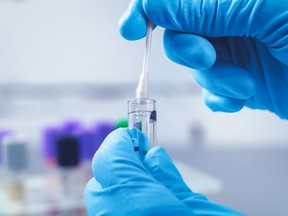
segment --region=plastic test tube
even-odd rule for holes
[[[27,168],[28,164],[28,152],[27,148],[26,141],[21,135],[17,135],[9,137],[4,139],[2,149],[3,147],[3,162],[5,170],[6,182],[7,188],[6,186],[8,198],[12,201],[24,201],[25,197],[24,182],[25,176],[25,172]]]
[[[156,105],[156,101],[152,99],[140,98],[142,99],[133,99],[129,101],[128,102],[128,124],[129,128],[137,128],[147,136],[149,142],[149,146],[145,146],[141,145],[141,142],[137,143],[134,143],[134,150],[138,155],[141,158],[143,158],[151,146],[152,147],[156,145],[156,128],[157,118]],[[136,141],[135,139],[134,142]]]
[[[80,154],[79,141],[78,137],[70,135],[66,135],[64,134],[60,136],[59,136],[56,142],[56,156],[57,164],[59,167],[62,188],[61,195],[67,196],[71,198],[72,195],[74,197],[79,195],[80,194],[79,187],[78,187],[74,185],[79,185],[80,180],[82,176],[78,171],[80,170],[78,168],[80,164]]]

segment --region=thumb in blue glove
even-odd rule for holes
[[[288,119],[288,97],[286,93],[288,89],[288,23],[288,2],[279,0],[213,0],[209,1],[187,0],[174,0],[170,1],[160,0],[133,0],[128,9],[120,20],[119,27],[121,35],[129,40],[144,37],[146,29],[144,23],[148,20],[166,29],[164,36],[164,45],[167,56],[175,62],[193,69],[191,73],[197,83],[203,87],[203,98],[208,107],[214,111],[235,112],[240,110],[245,106],[255,109],[269,110],[282,118]],[[133,20],[133,16],[138,18]]]
[[[204,196],[192,192],[183,181],[183,179],[164,149],[160,147],[153,147],[147,154],[142,162],[135,154],[132,139],[136,133],[142,143],[148,141],[141,132],[135,129],[117,129],[108,136],[94,156],[92,168],[93,170],[94,178],[90,180],[86,187],[84,195],[87,209],[89,215],[157,215],[207,215],[240,215],[240,213],[208,201]]]

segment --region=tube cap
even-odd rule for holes
[[[7,130],[3,129],[5,130],[0,130],[0,166],[2,162],[2,156],[3,158],[2,153],[2,140],[6,137],[10,135],[12,135],[12,131],[8,130]]]
[[[56,152],[57,164],[61,167],[73,167],[78,165],[80,161],[79,152],[79,142],[78,138],[74,136],[64,135],[63,136],[59,136],[56,143]]]
[[[80,121],[76,120],[68,120],[64,122],[60,128],[62,133],[67,134],[77,134],[81,133],[82,129],[83,131],[83,126]]]
[[[95,151],[96,136],[97,136],[95,131],[91,129],[85,129],[84,131],[83,129],[81,136],[80,135],[81,153],[81,159],[87,160],[91,160],[93,158]]]
[[[58,136],[60,135],[60,131],[58,127],[54,126],[49,126],[43,130],[43,155],[45,160],[48,164],[49,165],[55,165],[56,161],[55,156],[56,158],[56,143],[55,145]]]
[[[28,164],[28,159],[27,155],[28,153],[27,149],[27,145],[25,141],[22,137],[14,135],[10,136],[3,139],[3,144],[2,142],[3,148],[3,163],[7,171],[19,172],[27,168]]]
[[[116,129],[116,127],[114,123],[110,121],[100,121],[99,123],[98,121],[94,128],[96,135],[95,143],[94,148],[94,152],[93,154],[97,151],[100,146],[108,134],[112,132],[112,131]]]

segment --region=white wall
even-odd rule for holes
[[[3,0],[0,3],[0,55],[1,61],[0,68],[2,81],[21,81],[52,82],[65,80],[68,81],[101,81],[110,82],[112,77],[116,77],[118,81],[136,80],[141,68],[144,42],[140,41],[131,43],[123,39],[118,33],[118,20],[127,6],[128,1],[96,0],[28,0],[17,3],[12,3],[15,1]],[[162,64],[157,63],[164,66],[158,69],[165,70],[166,65],[172,66],[172,64],[165,59],[161,59]],[[157,32],[155,35],[155,42],[160,40],[162,34]],[[155,48],[161,48],[162,44],[155,44]],[[162,79],[165,73],[162,72],[158,77]],[[172,67],[177,68],[174,63]]]

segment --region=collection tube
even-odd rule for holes
[[[146,146],[141,146],[141,145],[134,147],[134,151],[138,151],[140,158],[146,154],[149,149],[150,148],[156,145],[156,125],[157,121],[156,102],[155,100],[146,98],[144,99],[133,99],[129,101],[128,102],[128,127],[131,128],[136,128],[146,135],[148,139],[149,143],[148,147]]]

